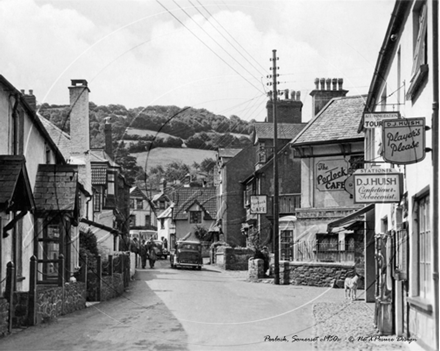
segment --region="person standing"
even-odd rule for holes
[[[166,238],[164,237],[161,238],[163,243],[163,246],[166,250],[168,248],[167,245],[168,243]]]
[[[152,237],[151,237],[146,246],[147,247],[147,251],[150,268],[154,268],[155,262],[157,259],[157,254],[156,252],[157,248]]]
[[[140,249],[141,263],[142,269],[145,269],[146,265],[147,257],[148,256],[146,242],[145,244],[145,240],[143,240],[143,244],[142,242]]]

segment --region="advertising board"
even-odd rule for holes
[[[402,174],[390,169],[361,169],[363,170],[358,170],[353,174],[354,182],[354,203],[359,204],[384,203],[396,203],[400,202],[402,194]]]

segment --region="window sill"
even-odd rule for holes
[[[408,302],[410,305],[410,306],[414,307],[419,310],[427,314],[432,314],[432,304],[430,304],[418,297],[408,297]]]

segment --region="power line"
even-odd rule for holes
[[[233,70],[235,72],[251,85],[256,89],[259,91],[262,91],[257,87],[232,66],[220,56],[211,48],[205,43],[179,19],[176,16],[157,0],[155,1],[161,6],[176,20],[183,26],[196,38],[206,47],[214,54]]]
[[[185,13],[185,15],[193,21],[203,32],[207,35],[231,58],[236,62],[248,73],[252,76],[252,77],[260,82],[252,73],[229,53],[222,45],[218,43],[218,41],[214,38],[199,24],[190,15],[174,0],[172,1],[179,7],[181,11]],[[191,5],[193,4],[190,1]],[[209,20],[207,20],[208,22],[209,24]]]

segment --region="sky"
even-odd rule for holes
[[[303,122],[310,120],[312,112],[310,92],[315,88],[314,78],[343,78],[348,95],[367,94],[374,69],[394,4],[394,0],[149,0],[0,0],[0,73],[18,89],[33,90],[38,103],[69,104],[68,88],[71,79],[87,79],[90,90],[90,100],[98,105],[121,104],[128,108],[155,105],[193,106],[229,117],[235,115],[246,120],[265,121],[267,93],[272,89],[270,85],[273,49],[277,55],[278,90],[282,91],[286,89],[300,91],[303,104]]]

